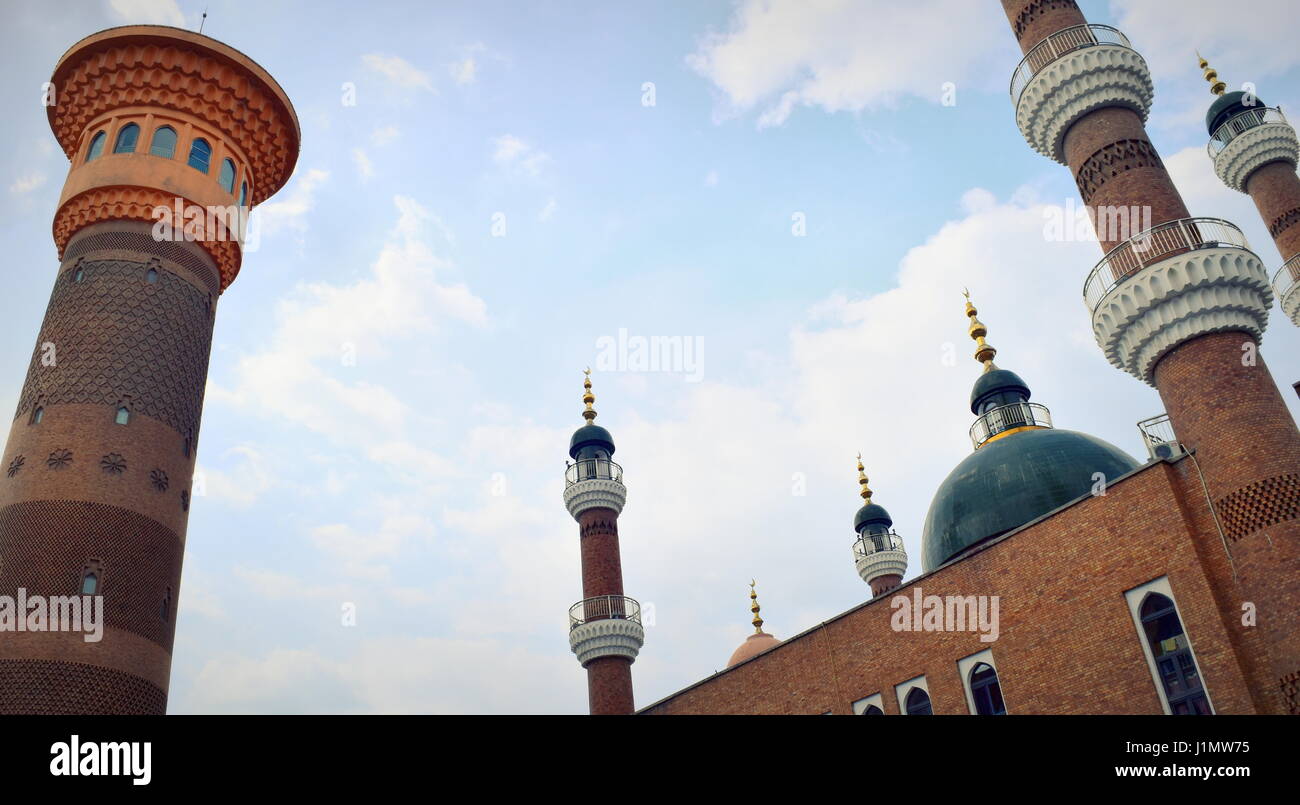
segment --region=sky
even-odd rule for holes
[[[90,0],[5,5],[0,81],[9,145],[0,152],[0,226],[10,269],[0,305],[8,344],[0,353],[0,403],[16,403],[58,263],[49,230],[67,165],[48,128],[40,93],[59,56],[78,39],[111,25],[160,23],[202,30],[258,60],[290,95],[302,123],[302,150],[293,179],[257,212],[260,239],[218,307],[178,615],[169,708],[172,713],[585,713],[586,677],[567,647],[567,608],[581,597],[577,528],[561,502],[568,437],[581,422],[582,369],[592,367],[598,422],[613,432],[629,495],[619,522],[625,590],[653,613],[633,675],[639,707],[716,672],[749,632],[748,583],[756,578],[766,631],[786,639],[870,598],[851,560],[860,450],[878,501],[890,511],[919,574],[921,529],[933,491],[970,449],[968,393],[978,374],[960,292],[969,287],[1002,365],[1022,375],[1060,427],[1092,433],[1145,460],[1135,422],[1163,411],[1156,391],[1109,365],[1094,341],[1080,289],[1101,254],[1095,241],[1046,237],[1047,221],[1079,200],[1069,170],[1032,152],[1017,129],[1006,88],[1021,54],[998,3],[966,0],[740,0],[736,2],[371,2]],[[1268,105],[1298,108],[1300,67],[1289,0],[1083,0],[1088,20],[1121,28],[1151,65],[1157,94],[1148,129],[1193,214],[1233,220],[1272,272],[1282,262],[1249,197],[1222,187],[1205,152],[1204,113],[1212,99],[1194,61],[1199,47],[1233,89],[1251,81]],[[1297,415],[1300,333],[1275,307],[1261,351]],[[677,361],[638,362],[637,337],[689,345]]]

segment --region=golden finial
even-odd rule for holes
[[[871,502],[872,492],[868,485],[869,482],[862,461],[862,459],[860,451],[857,455],[858,482],[860,485],[860,495],[868,506]]]
[[[1213,68],[1209,66],[1208,62],[1197,50],[1197,55],[1200,68],[1202,69],[1205,80],[1211,84],[1210,90],[1212,94],[1219,96],[1223,95],[1226,89],[1226,83],[1219,79],[1217,71]]]
[[[593,407],[595,399],[590,378],[590,369],[589,367],[584,370],[584,393],[582,398],[585,405],[585,409],[582,413],[583,418],[590,424],[594,424],[597,413]]]
[[[963,293],[966,298],[965,311],[970,320],[969,335],[977,344],[977,349],[974,355],[975,359],[984,364],[986,372],[995,369],[993,359],[997,353],[996,348],[986,342],[987,328],[977,317],[977,310],[970,300],[970,295],[968,290],[964,288]]]
[[[753,614],[752,624],[754,625],[756,633],[762,633],[762,626],[764,622],[759,614],[760,610],[755,589],[755,581],[751,579],[751,591],[750,593],[751,605],[750,609]]]

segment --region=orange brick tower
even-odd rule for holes
[[[1106,26],[1089,25],[1073,0],[1003,0],[1004,9],[1025,55],[1010,84],[1017,122],[1026,139],[1037,151],[1071,168],[1085,204],[1093,210],[1105,256],[1088,277],[1083,291],[1098,342],[1110,362],[1158,389],[1179,442],[1190,452],[1203,481],[1204,498],[1183,501],[1191,511],[1209,510],[1205,529],[1188,535],[1205,559],[1219,610],[1260,712],[1300,711],[1296,690],[1300,666],[1300,434],[1258,349],[1273,297],[1266,270],[1236,227],[1221,219],[1191,218],[1143,127],[1154,94],[1148,66],[1122,33]],[[1128,231],[1134,213],[1150,211],[1150,228]]]
[[[1296,172],[1300,149],[1295,131],[1279,108],[1270,108],[1252,93],[1243,91],[1225,92],[1226,85],[1202,57],[1199,64],[1216,100],[1207,112],[1206,123],[1210,139],[1208,150],[1218,176],[1230,188],[1248,194],[1255,203],[1283,259],[1273,278],[1273,286],[1283,310],[1293,323],[1300,325],[1300,294],[1296,290],[1300,274],[1300,179]]]
[[[854,517],[854,530],[858,533],[853,548],[855,567],[861,579],[871,587],[873,596],[878,596],[899,586],[907,568],[907,555],[901,538],[892,528],[893,522],[888,512],[881,506],[872,502],[872,492],[859,452],[857,466],[861,496],[864,503]]]
[[[52,225],[60,266],[7,443],[0,480],[0,596],[102,595],[105,628],[100,642],[88,642],[80,631],[29,631],[0,636],[0,713],[165,713],[186,528],[216,303],[241,266],[245,213],[284,186],[298,157],[299,129],[289,98],[270,75],[248,57],[214,39],[168,26],[128,26],[101,31],[78,42],[59,60],[50,83],[48,120],[71,165]]]
[[[588,674],[589,708],[592,715],[633,714],[634,708],[631,668],[645,639],[639,602],[624,595],[617,523],[627,497],[620,466],[611,460],[615,447],[609,431],[595,424],[594,396],[588,370],[584,385],[585,424],[573,434],[568,454],[575,461],[567,466],[564,502],[579,526],[583,589],[584,598],[569,609],[569,640],[571,649]]]

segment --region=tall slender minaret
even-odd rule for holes
[[[1300,179],[1296,172],[1300,151],[1300,140],[1280,109],[1269,107],[1254,94],[1242,91],[1225,92],[1226,85],[1205,59],[1198,54],[1200,68],[1216,99],[1207,112],[1206,125],[1210,139],[1208,150],[1218,176],[1231,189],[1246,193],[1252,198],[1282,257],[1283,263],[1274,274],[1272,284],[1284,312],[1295,324],[1300,325],[1300,295],[1296,289],[1300,282]]]
[[[633,714],[634,708],[631,668],[645,639],[639,602],[624,595],[617,523],[627,497],[620,466],[611,460],[615,447],[609,431],[597,425],[589,368],[585,373],[583,401],[585,424],[573,434],[568,452],[574,463],[567,465],[564,502],[579,526],[583,589],[583,599],[569,608],[570,647],[588,674],[589,710],[592,715]]]
[[[164,26],[125,26],[98,32],[73,45],[56,65],[47,92],[49,125],[71,164],[52,224],[59,267],[5,450],[0,478],[0,596],[101,596],[105,630],[97,643],[74,631],[5,632],[0,638],[0,713],[84,713],[159,714],[165,712],[193,471],[217,300],[241,268],[246,210],[273,195],[290,178],[298,155],[299,127],[289,99],[273,78],[249,57],[207,36]]]
[[[1086,206],[1092,207],[1105,256],[1089,275],[1084,292],[1099,346],[1114,365],[1157,388],[1180,442],[1191,452],[1216,516],[1196,538],[1203,544],[1222,619],[1241,659],[1259,712],[1300,712],[1295,689],[1300,662],[1300,500],[1300,434],[1258,349],[1272,300],[1268,274],[1235,225],[1217,219],[1191,218],[1143,127],[1154,94],[1148,66],[1122,33],[1107,26],[1089,25],[1073,0],[1003,0],[1004,9],[1025,56],[1012,78],[1012,97],[1020,130],[1037,151],[1070,167]],[[1150,211],[1150,230],[1133,232],[1132,213]],[[1258,627],[1241,623],[1245,602],[1258,612]]]
[[[878,596],[900,585],[907,568],[907,556],[901,538],[892,528],[893,522],[888,512],[881,506],[872,502],[872,494],[860,454],[856,457],[861,499],[865,502],[855,515],[854,528],[858,535],[853,545],[853,552],[856,569],[861,579],[870,585],[873,596]]]

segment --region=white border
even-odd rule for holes
[[[853,702],[852,707],[854,715],[863,715],[868,706],[874,705],[881,710],[882,714],[886,713],[883,707],[883,695],[879,692]]]
[[[1141,621],[1140,608],[1149,593],[1160,593],[1172,601],[1184,633],[1195,667],[1212,714],[1218,714],[1209,692],[1206,678],[1196,657],[1190,634],[1173,592],[1167,576],[1162,576],[1125,592],[1125,597],[1148,667],[1156,691],[1165,715],[1171,715],[1172,711],[1163,688],[1159,673]]]
[[[919,687],[925,691],[930,700],[932,714],[934,711],[933,700],[928,689],[928,685],[925,675],[923,674],[895,685],[895,693],[899,709],[900,715],[907,715],[906,698],[913,687]]]
[[[962,683],[969,711],[973,716],[978,714],[973,698],[973,694],[970,684],[970,675],[976,665],[984,662],[993,668],[997,677],[998,685],[1003,699],[1004,711],[1009,714],[1011,709],[1007,707],[1005,692],[1002,688],[1002,678],[993,657],[992,649],[987,649],[957,661],[957,667]]]

